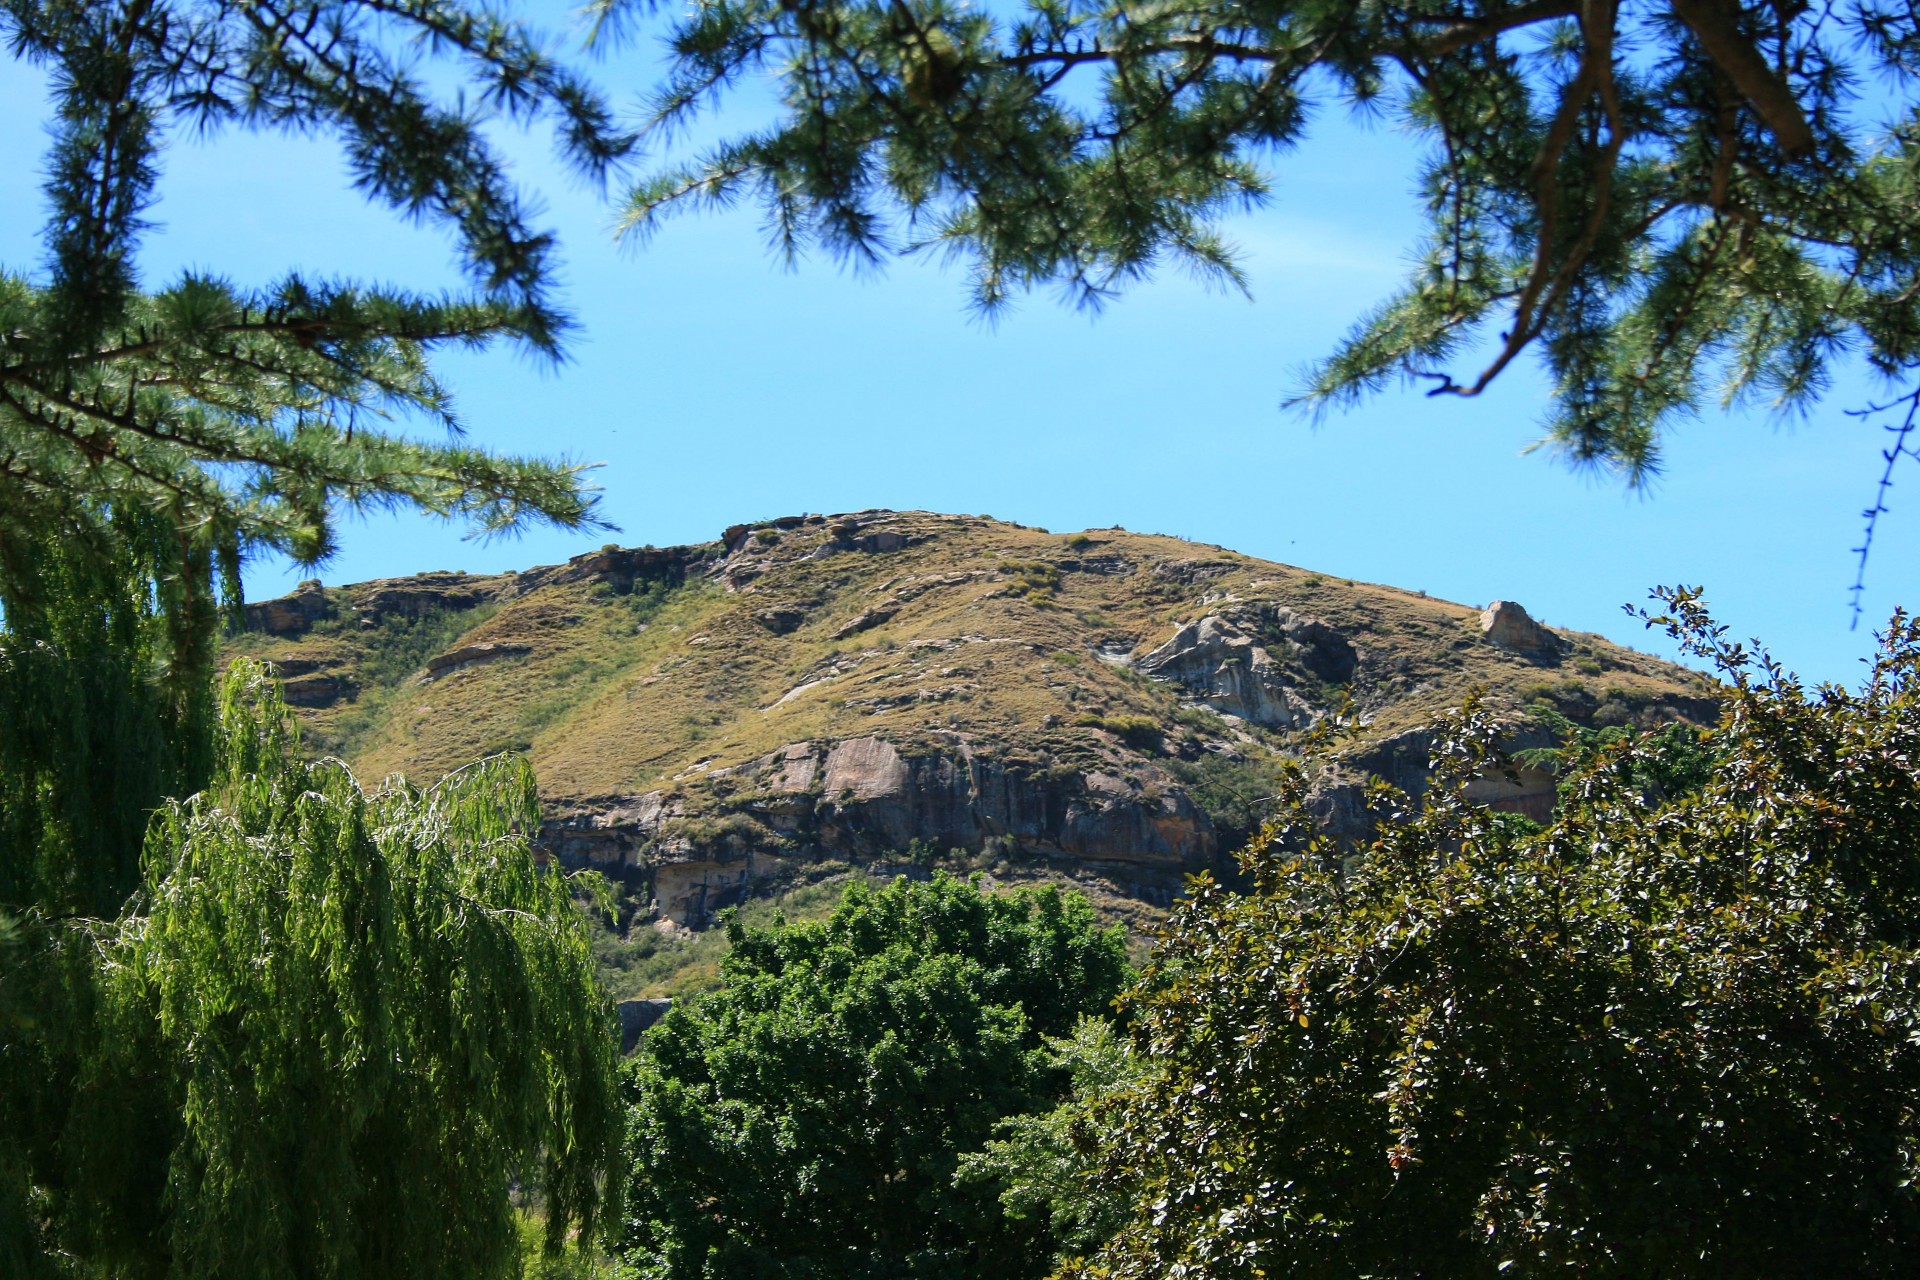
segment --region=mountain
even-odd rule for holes
[[[316,749],[345,757],[364,779],[395,771],[427,779],[500,749],[529,752],[545,797],[545,843],[563,861],[608,869],[657,917],[696,928],[756,886],[817,866],[962,857],[981,867],[1062,867],[1138,904],[1166,903],[1186,872],[1220,864],[1262,817],[1278,761],[1299,750],[1302,734],[1348,704],[1363,726],[1322,769],[1312,803],[1327,828],[1347,838],[1365,835],[1360,786],[1370,773],[1417,791],[1423,782],[1431,717],[1480,687],[1520,748],[1553,741],[1527,710],[1544,702],[1583,725],[1710,718],[1715,707],[1702,676],[1588,634],[1548,630],[1511,602],[1480,609],[1304,570],[1166,536],[1100,529],[1065,536],[983,517],[868,511],[734,526],[716,543],[660,549],[607,547],[561,565],[487,577],[447,571],[331,588],[307,582],[289,596],[252,605],[229,649],[273,661]],[[1553,778],[1524,767],[1477,784],[1486,801],[1543,818],[1552,800]]]

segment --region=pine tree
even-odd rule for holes
[[[528,224],[522,201],[481,130],[488,112],[433,96],[417,63],[399,51],[421,42],[497,115],[558,118],[565,153],[583,172],[597,176],[630,145],[596,95],[542,52],[536,36],[479,5],[351,0],[246,4],[212,0],[119,0],[108,4],[10,3],[0,7],[0,31],[17,55],[49,71],[57,104],[44,194],[50,207],[44,278],[0,270],[0,535],[8,545],[42,536],[96,540],[115,511],[163,511],[197,554],[268,546],[307,562],[325,558],[334,506],[410,504],[497,533],[532,515],[572,526],[594,521],[576,466],[410,441],[382,427],[397,412],[415,412],[458,434],[449,394],[427,367],[432,348],[512,340],[554,355],[570,323],[550,297],[550,235]],[[468,298],[432,298],[297,276],[250,286],[191,272],[162,288],[144,291],[136,269],[144,213],[155,195],[164,133],[241,127],[338,135],[360,188],[396,211],[451,227],[478,291]],[[10,605],[29,596],[31,576],[0,556],[0,588]]]
[[[1014,10],[933,0],[706,0],[668,24],[674,71],[655,99],[652,129],[665,135],[743,81],[777,76],[785,113],[774,125],[735,136],[632,191],[625,226],[643,233],[674,206],[760,200],[789,253],[810,242],[868,262],[895,252],[934,252],[971,262],[974,296],[988,309],[1045,282],[1095,304],[1171,259],[1236,285],[1243,283],[1218,218],[1267,195],[1270,169],[1328,103],[1403,126],[1427,145],[1418,185],[1428,227],[1406,286],[1364,320],[1307,379],[1295,403],[1317,409],[1345,405],[1397,379],[1423,380],[1433,394],[1475,396],[1529,349],[1544,361],[1556,391],[1546,438],[1573,457],[1641,477],[1657,466],[1662,428],[1717,397],[1799,407],[1823,392],[1836,358],[1850,350],[1910,388],[1920,364],[1920,135],[1914,122],[1920,37],[1910,8],[1868,0],[1809,6],[1794,0],[1399,0],[1222,0],[1184,5],[1031,0]],[[599,0],[603,35],[620,36],[648,5]]]

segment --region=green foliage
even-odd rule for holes
[[[579,1249],[555,1250],[549,1247],[544,1221],[537,1213],[523,1212],[517,1215],[520,1249],[518,1280],[621,1280],[621,1274],[616,1264],[589,1243],[583,1243]]]
[[[113,916],[137,882],[139,852],[148,812],[168,793],[196,786],[205,778],[210,701],[206,684],[174,672],[203,662],[191,618],[212,604],[191,591],[197,569],[205,581],[205,562],[182,564],[164,519],[115,519],[116,553],[102,558],[52,538],[0,543],[0,559],[7,559],[31,582],[31,599],[0,597],[0,910]],[[171,601],[127,590],[141,583],[171,586]]]
[[[341,715],[333,727],[336,740],[328,743],[329,749],[348,757],[380,721],[390,699],[406,680],[420,673],[428,659],[446,650],[460,636],[482,624],[498,607],[491,601],[466,610],[440,609],[415,617],[395,612],[381,618],[378,626],[354,636],[356,656],[353,673],[357,690],[352,708]],[[328,629],[323,623],[312,630],[325,635]]]
[[[710,929],[687,936],[668,934],[646,923],[632,924],[632,902],[624,902],[628,928],[613,928],[603,916],[593,918],[592,933],[596,970],[602,986],[614,999],[641,997],[681,997],[711,990],[722,984],[722,964],[730,944],[726,928]],[[769,927],[779,921],[809,921],[827,918],[844,896],[846,864],[827,864],[809,869],[833,877],[822,882],[801,884],[766,897],[754,897],[732,910],[746,928]]]
[[[1498,724],[1471,703],[1439,734],[1439,776],[1417,810],[1383,785],[1379,839],[1342,871],[1304,813],[1305,775],[1290,778],[1291,812],[1244,854],[1254,889],[1242,897],[1202,880],[1179,908],[1133,1000],[1137,1050],[1166,1073],[1111,1104],[1101,1184],[1132,1206],[1126,1226],[1074,1277],[1468,1275],[1734,1276],[1907,1274],[1920,1237],[1915,1096],[1920,1087],[1920,772],[1920,624],[1896,616],[1870,680],[1859,692],[1801,684],[1723,637],[1690,592],[1676,592],[1658,622],[1727,677],[1729,699],[1700,783],[1650,802],[1644,780],[1696,770],[1701,746],[1683,734],[1620,735],[1584,751],[1553,824],[1535,833],[1466,802],[1466,782],[1497,763]]]
[[[113,328],[79,354],[28,343],[0,350],[0,439],[9,462],[0,469],[0,527],[11,539],[55,535],[95,542],[111,537],[102,517],[113,510],[164,510],[204,550],[269,547],[308,563],[332,552],[332,509],[342,504],[365,510],[407,505],[497,534],[536,516],[567,526],[596,524],[577,466],[496,456],[461,444],[424,444],[378,428],[396,410],[417,410],[457,434],[450,396],[427,369],[428,352],[451,341],[472,346],[525,331],[513,315],[490,303],[418,300],[386,292],[289,279],[265,291],[244,291],[216,278],[191,277],[155,296],[129,298]],[[0,328],[38,338],[54,324],[50,297],[19,277],[0,275]]]
[[[633,582],[626,592],[613,592],[614,597],[622,602],[629,612],[631,624],[636,631],[642,628],[680,593],[697,593],[702,589],[699,582],[677,584],[666,577]]]
[[[421,672],[428,659],[447,649],[458,637],[482,624],[497,610],[497,602],[486,601],[467,609],[434,608],[416,616],[397,611],[386,613],[373,628],[353,627],[356,648],[362,650],[354,665],[355,683],[363,690],[388,691]],[[346,630],[348,620],[326,619],[310,628],[314,635],[336,634]]]
[[[305,0],[247,4],[226,0],[156,0],[124,6],[10,2],[0,13],[10,51],[53,72],[57,110],[45,190],[54,208],[46,236],[52,277],[48,334],[64,345],[89,346],[119,319],[137,278],[135,246],[158,181],[162,139],[171,129],[210,131],[232,125],[324,131],[342,139],[357,186],[394,209],[447,224],[458,234],[473,276],[489,290],[513,299],[540,332],[557,320],[544,306],[550,237],[532,228],[484,135],[481,117],[463,95],[437,101],[404,46],[416,42],[461,55],[457,80],[495,113],[523,120],[546,114],[559,120],[567,158],[586,174],[601,174],[627,147],[600,99],[543,52],[541,38],[481,5]]]
[[[1259,831],[1273,810],[1283,775],[1281,764],[1264,756],[1236,759],[1208,751],[1192,761],[1170,760],[1167,765],[1219,834],[1222,849],[1250,838]]]
[[[1539,354],[1557,391],[1547,435],[1566,454],[1642,477],[1658,464],[1662,428],[1717,398],[1798,406],[1823,392],[1837,354],[1860,348],[1877,369],[1911,378],[1920,360],[1920,217],[1910,196],[1920,178],[1920,138],[1911,121],[1920,69],[1920,32],[1905,9],[1866,0],[1811,6],[1752,0],[1679,0],[1659,6],[1494,0],[1296,0],[1168,6],[1053,0],[994,7],[903,0],[714,0],[675,15],[666,31],[674,68],[654,99],[654,130],[669,134],[739,84],[777,76],[785,115],[634,187],[626,227],[644,233],[671,207],[759,199],[789,256],[814,242],[857,261],[923,251],[970,261],[974,296],[987,308],[1046,283],[1094,305],[1171,259],[1231,284],[1244,283],[1217,221],[1267,194],[1270,158],[1301,142],[1321,105],[1340,102],[1360,119],[1389,119],[1427,144],[1417,181],[1427,226],[1405,286],[1371,313],[1308,379],[1299,404],[1342,406],[1397,379],[1431,379],[1434,394],[1477,395],[1525,350]],[[615,30],[651,7],[636,0],[596,0]]]
[[[424,791],[397,782],[369,795],[339,763],[302,761],[290,718],[257,666],[237,664],[224,684],[214,778],[207,792],[162,806],[148,829],[140,891],[119,921],[28,919],[41,962],[7,980],[37,982],[53,1000],[4,1027],[10,1052],[0,1059],[0,1212],[27,1230],[8,1240],[22,1273],[226,1277],[302,1274],[513,1275],[518,1250],[507,1190],[515,1179],[538,1178],[555,1242],[574,1224],[591,1235],[619,1135],[611,1009],[592,982],[589,944],[563,877],[537,864],[527,839],[538,823],[532,776],[523,761],[486,760]]]
[[[1053,1111],[1013,1116],[998,1125],[999,1136],[981,1150],[963,1156],[957,1178],[960,1184],[986,1183],[1000,1187],[999,1201],[1009,1221],[1043,1223],[1054,1241],[1059,1261],[1095,1251],[1122,1226],[1131,1207],[1111,1186],[1098,1183],[1099,1113],[1116,1095],[1146,1086],[1152,1074],[1147,1062],[1131,1053],[1123,1035],[1106,1018],[1083,1017],[1068,1036],[1047,1038],[1047,1047],[1056,1068],[1068,1073],[1071,1095]]]
[[[239,671],[216,734],[210,672],[221,613],[238,607],[241,556],[267,547],[310,562],[328,555],[339,508],[413,507],[496,535],[538,518],[574,528],[598,523],[577,465],[496,456],[463,444],[449,395],[427,365],[435,349],[511,340],[554,355],[568,322],[548,298],[549,238],[532,226],[485,137],[489,117],[558,119],[569,159],[597,174],[628,147],[597,97],[545,55],[536,35],[476,4],[349,0],[145,0],[131,4],[0,4],[0,36],[52,84],[44,274],[0,270],[0,912],[9,957],[0,984],[0,1272],[10,1275],[506,1274],[516,1254],[505,1199],[510,1176],[543,1177],[555,1232],[593,1221],[612,1140],[610,1030],[563,887],[527,851],[533,789],[523,766],[495,761],[429,791],[362,792],[342,766],[295,763],[280,705]],[[453,228],[478,288],[470,297],[429,297],[296,275],[243,285],[200,271],[148,290],[137,262],[166,136],[237,125],[337,136],[360,188],[391,207]],[[419,414],[454,438],[425,444],[387,425]]]
[[[0,540],[10,547],[60,541],[116,561],[128,516],[165,521],[180,546],[173,572],[153,578],[163,608],[191,635],[210,635],[215,570],[231,585],[244,550],[269,547],[309,563],[329,555],[336,508],[410,506],[500,534],[536,517],[573,527],[599,523],[575,464],[496,456],[461,443],[450,396],[427,365],[434,349],[515,340],[552,354],[569,323],[548,298],[550,236],[533,227],[484,134],[488,116],[556,118],[568,158],[597,174],[628,148],[599,99],[543,52],[539,36],[479,5],[416,2],[156,0],[135,4],[12,3],[0,7],[0,31],[12,53],[49,71],[55,97],[45,191],[49,204],[46,276],[0,273]],[[230,125],[325,133],[342,139],[358,184],[375,199],[454,230],[479,289],[473,296],[436,298],[288,274],[276,282],[239,283],[193,271],[153,291],[139,285],[138,249],[160,173],[161,139],[174,131],[215,131]],[[0,555],[0,600],[10,615],[38,598],[28,556]],[[414,41],[456,63],[445,98],[428,89]],[[387,428],[389,418],[419,413],[456,438],[432,445]]]
[[[1158,751],[1162,745],[1164,729],[1160,721],[1150,716],[1128,713],[1110,714],[1088,713],[1076,718],[1075,725],[1096,728],[1112,733],[1128,745],[1142,751]]]
[[[997,567],[1012,579],[1008,592],[1043,605],[1052,601],[1062,581],[1062,571],[1055,565],[1045,561],[1008,560]]]
[[[1672,722],[1640,735],[1618,724],[1588,729],[1571,721],[1547,703],[1534,707],[1533,717],[1562,738],[1561,746],[1515,752],[1516,761],[1563,775],[1562,798],[1571,800],[1580,788],[1582,770],[1606,752],[1633,744],[1638,747],[1624,755],[1621,766],[1647,799],[1655,802],[1688,794],[1704,786],[1713,773],[1716,751],[1707,732],[1684,722]]]
[[[672,602],[691,603],[713,587],[700,582],[678,586],[663,580],[636,584],[630,592],[609,595],[621,607],[602,619],[608,643],[579,648],[563,660],[546,665],[528,676],[527,700],[515,710],[514,721],[523,744],[633,667],[635,647],[633,638],[644,632],[649,622]]]
[[[634,1106],[628,1141],[634,1170],[624,1254],[643,1275],[667,1277],[1037,1276],[1051,1253],[1046,1223],[1009,1219],[990,1180],[953,1181],[962,1156],[985,1146],[1004,1117],[1052,1108],[1062,1083],[1045,1038],[1067,1034],[1080,1016],[1105,1009],[1127,977],[1120,931],[1100,928],[1084,898],[1050,889],[993,895],[938,874],[930,883],[900,879],[879,891],[856,881],[828,921],[751,930],[733,920],[722,989],[675,1007],[647,1037],[626,1078]]]
[[[458,433],[448,394],[426,365],[434,347],[513,337],[550,350],[565,321],[545,300],[545,236],[529,227],[483,136],[483,110],[433,98],[400,45],[409,34],[462,55],[459,79],[508,115],[558,114],[573,157],[591,170],[625,149],[595,98],[541,53],[538,39],[517,25],[465,5],[160,0],[118,5],[23,3],[0,5],[0,28],[11,52],[48,70],[54,87],[45,278],[0,271],[0,762],[0,901],[19,911],[114,913],[137,880],[141,830],[161,797],[194,791],[208,780],[213,644],[223,612],[237,608],[241,555],[265,547],[314,561],[329,553],[335,508],[408,505],[499,534],[535,517],[573,526],[596,521],[576,467],[413,441],[381,427],[393,415],[416,411]],[[137,250],[159,173],[160,139],[173,129],[230,125],[330,132],[344,137],[360,182],[380,200],[453,224],[484,287],[477,298],[432,299],[292,276],[260,288],[192,272],[156,292],[138,289]]]

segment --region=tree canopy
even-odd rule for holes
[[[1801,406],[1824,390],[1836,359],[1853,350],[1910,390],[1920,350],[1914,107],[1920,31],[1907,7],[1866,0],[1811,6],[1792,0],[1416,0],[1387,3],[1314,0],[1166,5],[1090,0],[1029,0],[1017,6],[972,6],[941,0],[709,0],[669,21],[672,73],[654,98],[653,135],[666,137],[757,74],[776,77],[783,111],[771,125],[740,131],[632,191],[625,225],[642,232],[675,205],[760,200],[787,252],[815,243],[860,261],[921,250],[966,260],[982,306],[1050,281],[1095,302],[1170,260],[1237,283],[1241,279],[1218,219],[1267,195],[1271,174],[1329,103],[1408,129],[1425,147],[1417,182],[1427,228],[1405,287],[1359,323],[1296,392],[1304,406],[1341,406],[1398,378],[1424,380],[1434,394],[1476,395],[1529,349],[1546,363],[1556,392],[1547,437],[1571,455],[1640,477],[1657,464],[1662,428],[1716,396]],[[598,0],[603,31],[620,35],[652,8],[632,0]]]
[[[1343,867],[1300,808],[1304,779],[1290,782],[1291,812],[1244,853],[1250,893],[1204,883],[1180,903],[1131,1003],[1136,1047],[1155,1074],[1096,1109],[1089,1126],[1110,1136],[1092,1185],[1130,1207],[1125,1226],[1070,1277],[1446,1275],[1749,1276],[1906,1274],[1920,1231],[1914,1096],[1919,1086],[1920,784],[1912,765],[1920,721],[1920,623],[1896,617],[1864,689],[1808,689],[1710,624],[1693,593],[1680,592],[1660,620],[1728,679],[1725,719],[1703,744],[1662,732],[1599,742],[1566,778],[1560,815],[1537,832],[1464,801],[1463,784],[1478,771],[1499,768],[1496,724],[1472,706],[1447,725],[1437,752],[1441,778],[1417,807],[1381,784],[1378,841]]]
[[[135,902],[115,920],[31,918],[12,938],[0,992],[0,1268],[10,1275],[212,1276],[514,1275],[519,1245],[508,1194],[514,1179],[544,1189],[550,1238],[593,1227],[619,1135],[611,1009],[593,982],[589,943],[566,878],[538,864],[528,841],[538,822],[532,774],[522,760],[484,760],[423,791],[394,778],[366,792],[341,762],[302,760],[290,716],[263,670],[242,662],[224,679],[212,785],[194,798],[166,803],[150,822]]]
[[[720,991],[675,1006],[647,1036],[627,1078],[633,1111],[628,1141],[633,1173],[623,1251],[641,1273],[671,1280],[722,1278],[1039,1276],[1053,1253],[1049,1220],[1006,1213],[994,1174],[955,1181],[963,1156],[983,1149],[1006,1117],[1051,1109],[1068,1080],[1046,1038],[1065,1036],[1082,1016],[1106,1012],[1129,974],[1119,929],[1099,927],[1084,898],[1050,889],[991,894],[941,874],[928,884],[901,879],[881,891],[855,883],[828,921],[749,930],[733,921]]]

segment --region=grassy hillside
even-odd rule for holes
[[[609,548],[561,566],[487,578],[449,573],[304,591],[252,608],[252,627],[231,648],[280,663],[315,748],[344,756],[364,778],[395,771],[430,778],[495,750],[529,753],[556,831],[628,878],[638,924],[674,912],[694,874],[703,911],[713,888],[795,893],[922,836],[935,857],[1000,873],[1109,877],[1115,900],[1162,901],[1185,869],[1225,853],[1262,817],[1277,762],[1296,749],[1302,730],[1349,700],[1365,730],[1344,752],[1352,774],[1423,766],[1418,727],[1477,687],[1519,728],[1542,702],[1584,724],[1651,722],[1709,710],[1699,676],[1589,634],[1559,632],[1532,650],[1492,642],[1477,608],[1391,587],[1353,582],[1169,537],[1101,529],[1062,535],[981,517],[868,512],[736,526],[720,543],[666,550]],[[1255,663],[1275,705],[1258,714],[1196,685],[1216,659],[1158,666],[1148,656],[1199,620],[1214,619],[1237,647],[1220,668]],[[1018,821],[954,813],[1001,794]],[[1174,854],[1127,847],[1130,832],[1162,833]],[[647,956],[633,955],[631,989],[656,989]],[[690,945],[666,931],[654,951]],[[927,790],[932,773],[953,780],[944,793]],[[1087,819],[1123,811],[1131,824]]]

